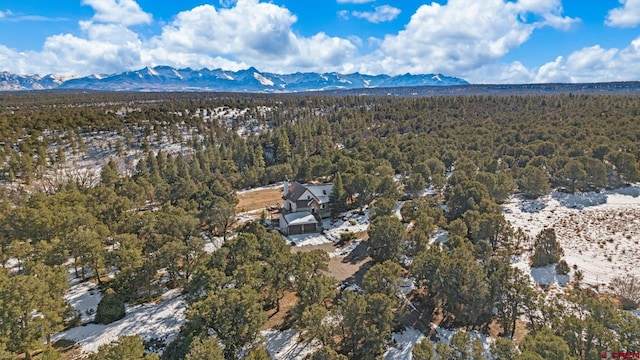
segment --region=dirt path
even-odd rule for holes
[[[335,278],[340,282],[345,280],[351,284],[360,284],[363,276],[366,271],[371,265],[371,259],[367,253],[367,242],[363,242],[352,251],[352,252],[345,256],[335,256],[330,258],[329,265],[329,275]],[[325,251],[328,253],[332,253],[338,249],[348,246],[338,247],[334,244],[328,243],[326,244],[296,247],[291,248],[292,253],[303,252],[307,252],[318,249]]]

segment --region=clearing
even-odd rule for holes
[[[596,288],[609,285],[612,279],[628,274],[640,277],[640,268],[634,265],[640,261],[640,255],[637,250],[640,243],[640,183],[625,188],[608,191],[577,194],[568,194],[556,192],[537,200],[526,200],[516,196],[503,206],[505,218],[511,223],[514,229],[521,228],[533,238],[543,229],[547,227],[554,228],[559,242],[564,250],[564,258],[572,269],[582,270],[584,277],[583,283]],[[531,244],[523,244],[524,252],[516,258],[513,264],[532,276],[532,280],[540,284],[548,285],[552,284],[563,285],[570,279],[555,274],[555,265],[543,268],[531,269],[529,265],[530,250]]]
[[[236,192],[239,201],[236,207],[236,211],[240,213],[246,212],[250,212],[254,210],[263,210],[269,207],[274,206],[280,207],[282,204],[282,184],[280,183],[274,185]]]

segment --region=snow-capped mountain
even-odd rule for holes
[[[57,88],[66,81],[67,81],[75,77],[66,77],[51,75],[42,76],[36,75],[32,75],[22,76],[13,74],[6,72],[0,72],[0,91],[5,90],[36,90]]]
[[[220,69],[209,69],[193,70],[189,68],[178,69],[167,66],[158,66],[109,75],[99,74],[83,77],[66,77],[30,75],[22,76],[0,71],[0,90],[74,89],[118,91],[215,91],[238,92],[299,92],[347,89],[420,86],[467,85],[465,80],[440,74],[423,74],[419,75],[405,74],[400,76],[327,73],[308,73],[278,74],[261,72],[252,67],[248,69],[233,72]]]

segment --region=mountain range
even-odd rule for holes
[[[407,74],[395,76],[383,75],[368,75],[357,73],[348,74],[330,73],[304,73],[280,74],[261,72],[254,68],[237,71],[227,71],[220,69],[209,69],[193,70],[189,68],[179,69],[167,66],[157,66],[110,75],[93,75],[82,77],[48,75],[44,76],[34,75],[17,75],[6,72],[0,72],[0,91],[19,90],[70,89],[116,91],[208,91],[273,93],[380,88],[428,86],[467,85],[465,80],[440,74]]]

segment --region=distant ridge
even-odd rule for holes
[[[211,91],[277,93],[359,89],[431,86],[468,85],[468,82],[462,79],[441,74],[405,74],[396,76],[382,75],[368,75],[357,73],[348,74],[330,73],[307,73],[277,74],[260,71],[252,67],[245,70],[235,71],[227,71],[220,69],[209,69],[193,70],[189,68],[179,69],[167,66],[158,66],[109,75],[92,75],[84,77],[61,77],[53,75],[17,75],[6,72],[0,72],[0,91],[18,90],[68,89],[119,91]]]

